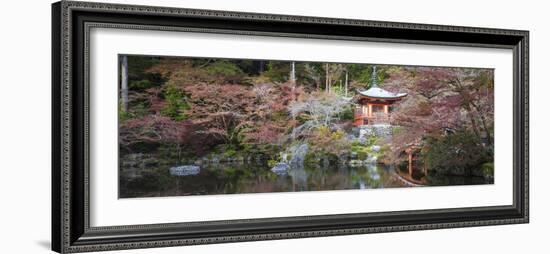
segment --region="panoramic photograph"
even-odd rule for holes
[[[492,184],[494,180],[494,70],[479,68],[295,61],[130,55],[119,55],[118,158],[119,198],[131,198],[204,195],[347,190]]]

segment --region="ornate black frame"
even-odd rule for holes
[[[521,223],[528,223],[529,186],[528,181],[528,123],[528,31],[357,20],[247,13],[81,2],[62,1],[52,4],[52,250],[64,253],[199,244],[355,234]],[[89,227],[88,158],[88,32],[91,27],[112,27],[130,29],[165,30],[278,36],[390,42],[435,45],[454,45],[476,47],[513,49],[514,59],[514,99],[513,103],[514,133],[514,187],[513,206],[474,207],[446,209],[292,217],[203,222],[103,227]]]

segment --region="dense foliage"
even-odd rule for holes
[[[121,88],[119,115],[119,141],[121,154],[144,153],[158,153],[170,158],[185,161],[216,155],[245,157],[251,154],[260,154],[274,161],[278,161],[282,152],[299,143],[310,144],[309,157],[321,154],[334,158],[351,157],[362,159],[373,153],[387,163],[402,164],[407,158],[403,151],[410,147],[418,147],[416,154],[422,161],[422,166],[441,174],[468,174],[475,170],[492,171],[493,145],[493,71],[485,69],[390,66],[379,66],[376,73],[372,71],[372,65],[273,61],[130,56],[121,56],[127,58],[127,90]],[[369,88],[374,82],[390,92],[407,92],[407,97],[392,107],[393,136],[389,139],[374,137],[359,141],[349,137],[353,132],[353,111],[355,107],[351,99],[357,91]],[[374,152],[373,145],[382,147]]]
[[[461,175],[466,173],[471,174],[470,170],[480,168],[482,164],[490,159],[488,152],[473,133],[472,133],[462,131],[439,137],[429,137],[426,141],[426,147],[423,151],[424,164],[442,174],[450,174]]]

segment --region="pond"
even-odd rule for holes
[[[121,169],[119,198],[200,195],[278,192],[338,190],[384,188],[393,187],[404,187],[404,183],[393,177],[395,173],[393,167],[373,164],[354,167],[339,165],[331,165],[327,167],[307,166],[290,169],[286,172],[278,173],[271,171],[267,163],[218,163],[220,164],[201,165],[199,170],[196,174],[180,175],[174,175],[170,173],[170,166],[155,166],[140,170],[134,169]]]
[[[186,166],[174,167],[179,163],[167,161],[160,163],[148,163],[147,159],[137,158],[138,163],[126,164],[121,164],[119,179],[119,198],[152,197],[199,195],[257,193],[341,190],[422,186],[488,184],[493,183],[481,177],[469,177],[430,175],[424,178],[419,185],[408,181],[406,170],[398,171],[395,166],[378,164],[363,164],[354,167],[340,164],[320,166],[314,165],[306,165],[302,167],[291,168],[283,172],[274,172],[267,162],[260,161],[244,163],[240,162],[213,163],[196,166]],[[189,168],[193,170],[182,172],[173,169]]]

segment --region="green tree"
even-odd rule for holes
[[[428,137],[426,141],[426,146],[422,151],[422,155],[428,168],[442,174],[456,174],[456,172],[466,172],[463,174],[467,174],[473,170],[479,169],[482,164],[488,161],[490,157],[486,148],[480,143],[478,138],[470,132],[466,131],[460,131],[449,135]]]
[[[366,89],[370,88],[372,81],[372,75],[373,71],[372,70],[374,65],[366,64],[346,64],[346,68],[349,74],[349,77],[352,82],[352,85],[356,88]],[[384,81],[388,78],[392,68],[393,67],[389,66],[377,65],[377,69],[376,74],[377,75],[376,80],[379,85],[383,86]]]
[[[189,106],[186,100],[186,96],[184,92],[180,88],[173,84],[170,84],[166,86],[164,93],[166,104],[161,111],[162,114],[169,117],[174,120],[179,121],[187,119],[186,109],[188,111]]]
[[[289,76],[291,68],[291,66],[289,62],[277,61],[269,61],[267,64],[267,69],[262,75],[270,79],[271,81],[276,82],[284,82],[288,81],[290,77]]]
[[[140,90],[145,89],[156,86],[160,86],[165,81],[159,74],[150,72],[149,69],[154,66],[160,62],[160,57],[134,56],[124,56],[128,58],[127,59],[128,81],[130,90]]]

